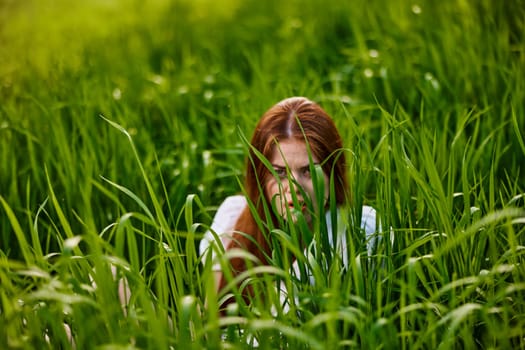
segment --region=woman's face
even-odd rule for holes
[[[310,169],[310,161],[305,142],[295,139],[285,139],[274,146],[269,160],[279,178],[271,176],[265,185],[266,195],[269,199],[271,203],[275,203],[277,213],[285,219],[287,218],[287,208],[292,213],[296,210],[302,211],[307,221],[311,221],[311,217],[307,210],[306,204],[308,201],[304,196],[308,196],[312,203],[315,210],[317,213],[318,201],[315,197],[315,192]],[[327,175],[323,173],[324,194],[323,203],[323,207],[328,195],[328,185],[329,183]],[[312,153],[311,156],[314,165],[319,165],[319,160]],[[292,193],[295,193],[297,200],[294,204]],[[302,189],[296,188],[298,185]],[[288,181],[290,177],[292,181]]]

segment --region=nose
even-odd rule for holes
[[[302,199],[301,189],[305,186],[300,182],[299,177],[292,173],[291,180],[287,179],[282,180],[282,184],[284,192],[287,196],[289,196],[288,200],[292,200],[292,193],[296,193],[295,194],[299,200],[303,200]]]

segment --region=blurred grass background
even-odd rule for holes
[[[476,165],[481,174],[494,166],[499,179],[524,177],[519,172],[524,160],[521,134],[525,121],[523,110],[523,4],[520,0],[497,3],[490,1],[469,2],[417,3],[402,1],[387,6],[382,2],[333,2],[219,1],[156,1],[145,3],[134,1],[97,1],[72,4],[60,1],[3,1],[1,30],[2,166],[0,179],[3,197],[20,207],[39,204],[48,193],[44,167],[67,208],[88,213],[94,224],[106,221],[107,198],[92,186],[103,176],[141,192],[142,182],[125,143],[99,118],[99,113],[124,125],[133,135],[148,169],[162,168],[174,208],[181,207],[181,193],[197,193],[213,203],[237,188],[231,176],[243,168],[236,127],[248,134],[260,114],[283,96],[302,94],[316,99],[331,112],[352,146],[340,105],[344,104],[371,146],[382,136],[379,106],[390,112],[401,107],[415,123],[435,131],[442,141],[439,152],[448,152],[445,144],[464,127],[469,138],[473,123],[462,124],[462,116],[469,113],[480,120],[478,143],[483,143],[491,132],[499,135],[486,147],[497,153],[500,164],[492,164],[493,156],[489,150]]]
[[[4,209],[0,211],[0,252],[5,261],[23,261],[30,265],[64,249],[64,239],[102,232],[129,212],[144,212],[136,198],[140,198],[148,208],[158,207],[165,217],[164,230],[186,230],[189,224],[181,217],[190,194],[197,194],[203,205],[193,213],[194,222],[209,223],[209,215],[225,196],[238,192],[245,154],[239,133],[249,136],[260,115],[278,100],[291,95],[305,95],[319,102],[333,117],[345,141],[356,156],[350,170],[356,204],[371,203],[383,213],[385,226],[406,231],[402,257],[428,252],[426,245],[406,248],[427,232],[463,232],[490,213],[511,207],[523,208],[525,149],[525,79],[525,5],[523,1],[322,1],[156,0],[145,2],[128,0],[72,2],[60,0],[0,1],[0,193]],[[484,262],[465,262],[472,254],[499,258],[505,251],[523,246],[523,227],[501,229],[514,234],[465,243],[431,247],[436,251],[453,251],[453,258],[440,261],[435,278],[446,284],[458,277],[478,273]],[[109,242],[140,271],[159,250],[148,238],[138,239],[136,251],[113,237]],[[122,125],[132,137],[145,172],[141,173],[128,139],[100,116]],[[136,197],[128,196],[106,180],[129,189]],[[135,229],[143,236],[150,234],[145,224]],[[522,325],[523,314],[506,324]]]

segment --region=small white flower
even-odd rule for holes
[[[112,93],[113,98],[116,100],[120,100],[122,96],[122,93],[120,89],[119,88],[115,88]]]

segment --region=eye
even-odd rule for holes
[[[277,167],[275,167],[274,170],[279,177],[279,178],[283,179],[287,177],[286,170],[285,168]]]
[[[302,176],[306,178],[311,178],[311,175],[309,165],[308,167],[304,167],[301,172]]]

